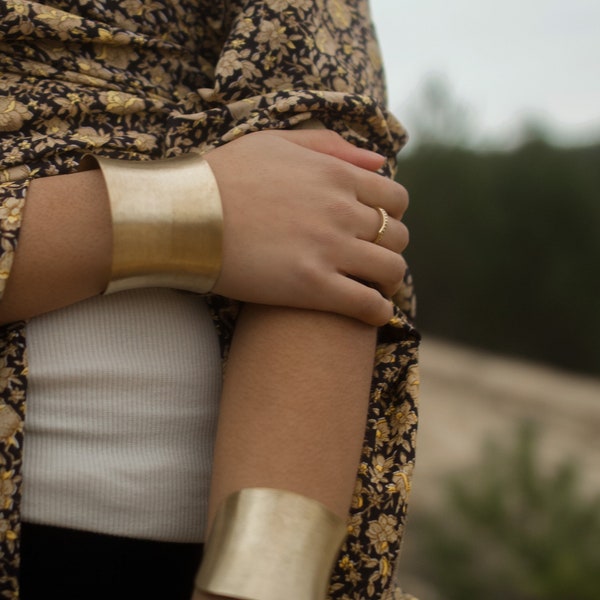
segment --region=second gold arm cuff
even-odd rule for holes
[[[264,488],[247,488],[228,496],[219,508],[206,545],[204,558],[195,584],[200,591],[232,598],[248,600],[323,600],[326,595],[332,566],[347,531],[343,520],[317,501],[289,491]]]

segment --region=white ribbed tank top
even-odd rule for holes
[[[99,297],[32,319],[26,327],[29,368],[24,456],[22,518],[31,522],[162,541],[203,542],[213,446],[221,385],[221,368],[218,341],[205,301],[200,296],[164,289],[145,289]]]

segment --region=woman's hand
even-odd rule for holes
[[[408,204],[408,196],[403,186],[375,173],[385,160],[380,155],[354,147],[333,132],[322,130],[263,132],[251,134],[204,155],[218,180],[224,212],[224,243],[222,272],[213,291],[226,296],[255,303],[315,309],[342,314],[376,325],[384,324],[392,315],[391,303],[387,299],[397,291],[404,275],[405,263],[400,254],[408,244],[408,231],[400,220]],[[383,218],[376,207],[383,207],[391,217],[380,244],[373,243]]]
[[[314,309],[350,316],[374,325],[384,324],[392,315],[392,305],[386,298],[396,292],[404,273],[405,263],[400,255],[408,241],[408,232],[400,220],[407,205],[407,192],[399,185],[375,173],[384,160],[379,155],[355,148],[330,131],[298,131],[294,132],[264,132],[251,134],[205,155],[217,178],[223,203],[224,219],[223,269],[213,291],[232,298],[255,303]],[[107,191],[99,170],[35,179],[29,188],[17,252],[0,308],[0,324],[28,318],[69,305],[103,292],[108,282],[111,260],[111,221]],[[373,243],[381,223],[380,205],[391,217],[385,233],[379,244]],[[362,282],[371,282],[375,289]]]

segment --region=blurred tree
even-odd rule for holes
[[[412,99],[405,120],[410,133],[411,141],[409,148],[413,150],[421,145],[440,145],[452,147],[466,147],[473,143],[475,127],[473,113],[465,103],[456,98],[447,79],[442,74],[433,74],[425,80]]]
[[[424,331],[497,351],[540,360],[563,367],[600,375],[600,275],[600,204],[598,198],[600,187],[600,145],[583,148],[555,148],[540,140],[534,140],[514,151],[479,153],[470,150],[439,145],[421,145],[411,154],[400,157],[398,178],[411,192],[411,205],[406,217],[412,235],[407,257],[415,276],[419,300],[419,324]]]

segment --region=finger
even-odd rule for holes
[[[340,268],[348,275],[363,281],[371,282],[385,297],[391,297],[399,288],[404,277],[406,266],[404,259],[400,254],[369,242],[359,240],[355,240],[347,246],[347,250],[340,262]]]
[[[364,172],[356,173],[355,188],[358,200],[364,204],[375,208],[382,207],[387,211],[389,215],[397,219],[401,219],[408,207],[409,201],[408,191],[401,184],[382,176],[371,173]]]
[[[398,253],[404,252],[409,242],[409,233],[408,229],[404,223],[388,215],[386,220],[378,209],[361,205],[362,211],[359,212],[361,218],[360,227],[357,233],[357,237],[362,240],[373,243],[379,237],[378,245]],[[381,236],[378,234],[382,232]]]
[[[342,274],[336,274],[332,280],[330,289],[326,290],[323,296],[325,302],[319,309],[344,315],[374,326],[383,326],[393,317],[393,306],[391,301],[386,298],[377,290],[359,281],[354,280]]]
[[[343,139],[340,135],[330,130],[319,129],[317,130],[296,130],[292,131],[282,130],[270,130],[264,133],[278,136],[311,150],[338,158],[368,171],[376,171],[382,167],[387,158],[375,152],[357,147]]]
[[[404,278],[406,277],[406,273],[408,268],[408,266],[403,256],[401,254],[400,257],[402,261],[403,266],[402,267],[402,271],[403,275],[401,279],[397,282],[397,284],[395,288],[389,296],[391,298],[393,298],[400,290],[404,285]]]

